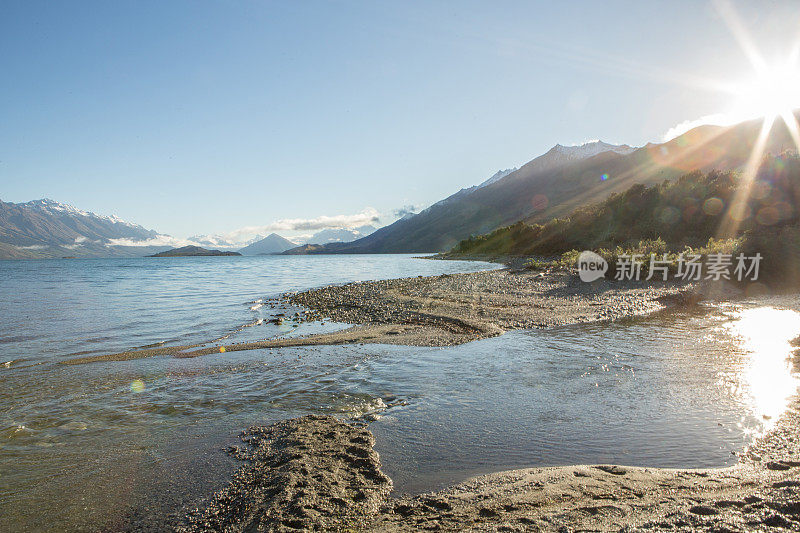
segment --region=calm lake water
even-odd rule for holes
[[[784,297],[715,305],[621,322],[517,332],[456,347],[420,348],[376,345],[291,348],[228,353],[192,359],[158,358],[68,366],[57,364],[78,354],[113,352],[137,346],[206,342],[230,335],[225,342],[328,330],[341,324],[305,324],[297,328],[259,324],[272,311],[261,301],[288,291],[347,281],[473,271],[496,267],[483,263],[434,261],[395,256],[316,256],[24,261],[0,261],[0,531],[116,529],[160,524],[169,514],[222,486],[236,465],[223,451],[245,427],[310,413],[324,413],[347,417],[375,411],[383,416],[371,425],[385,469],[402,493],[431,490],[475,474],[518,467],[599,462],[672,467],[724,466],[736,461],[735,455],[778,418],[799,385],[788,358],[789,341],[800,334],[800,298]]]

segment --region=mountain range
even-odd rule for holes
[[[244,241],[236,241],[221,235],[194,235],[187,238],[188,241],[202,247],[215,247],[223,249],[237,250],[255,243],[265,238],[265,235],[256,235],[252,238]],[[297,243],[292,243],[293,246],[297,246]]]
[[[636,182],[648,185],[674,179],[693,170],[701,171],[743,169],[759,136],[761,119],[728,126],[700,126],[664,143],[651,143],[639,148],[596,141],[577,146],[557,145],[519,168],[501,170],[481,184],[462,189],[416,214],[409,214],[378,230],[370,226],[352,229],[325,229],[297,244],[276,234],[256,238],[239,250],[244,254],[280,253],[293,254],[318,253],[417,253],[446,251],[463,239],[520,221],[539,222],[567,215],[579,206],[603,200],[612,193],[624,191]],[[142,256],[168,250],[175,239],[113,216],[103,216],[48,199],[22,203],[0,202],[0,258]],[[765,145],[765,153],[777,154],[796,147],[783,121],[776,121]],[[242,246],[215,236],[198,236],[190,239],[192,244],[235,250]],[[151,246],[129,246],[147,241]]]
[[[277,254],[298,247],[298,245],[322,245],[332,243],[347,243],[364,237],[377,230],[372,225],[365,225],[353,229],[345,228],[332,228],[324,229],[307,238],[299,239],[300,243],[291,241],[275,233],[270,234],[266,237],[258,239],[237,251],[244,255],[258,255]]]
[[[742,169],[746,164],[759,135],[762,120],[754,120],[731,126],[700,126],[664,143],[651,143],[639,148],[596,141],[572,147],[557,144],[547,152],[504,176],[486,185],[461,190],[415,215],[403,218],[353,242],[301,247],[283,252],[289,254],[318,253],[417,253],[446,251],[463,239],[523,220],[530,222],[541,222],[571,213],[576,207],[605,199],[612,193],[624,191],[636,182],[648,185],[675,178],[694,170],[725,170]],[[796,147],[783,121],[777,121],[767,140],[765,152],[776,154]]]
[[[144,241],[159,238],[159,233],[125,221],[115,216],[103,216],[48,199],[42,199],[23,203],[12,203],[0,201],[0,258],[34,258],[67,256],[98,257],[111,255],[122,256],[138,256],[163,250],[169,247],[159,246],[149,247],[114,245],[115,242]]]
[[[98,257],[137,257],[157,254],[171,249],[176,241],[171,237],[123,220],[116,216],[104,216],[49,199],[41,199],[22,203],[0,202],[0,259],[31,259],[69,257],[93,258]],[[305,242],[324,244],[334,242],[348,242],[365,236],[375,230],[371,225],[352,229],[323,229],[299,243],[288,240],[274,233],[265,237],[259,235],[243,244],[230,241],[218,235],[194,236],[187,239],[192,245],[219,248],[223,251],[238,251],[244,255],[272,254],[279,253]]]

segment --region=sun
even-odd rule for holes
[[[718,229],[718,237],[725,238],[734,236],[746,214],[746,203],[755,177],[763,156],[771,130],[777,120],[782,119],[796,147],[800,152],[800,126],[793,112],[800,107],[800,70],[797,65],[797,46],[787,60],[770,66],[761,57],[753,47],[745,47],[750,50],[750,59],[756,73],[754,78],[746,82],[735,85],[733,91],[735,103],[733,109],[727,117],[731,124],[752,119],[762,119],[761,129],[742,172],[741,184],[728,208],[727,216]]]
[[[757,168],[772,126],[782,118],[796,147],[800,152],[800,126],[794,112],[800,109],[800,35],[788,36],[784,45],[785,55],[768,58],[762,54],[742,18],[729,0],[712,0],[714,7],[734,37],[749,63],[753,74],[742,80],[718,80],[687,77],[694,86],[711,90],[727,101],[726,110],[706,115],[696,120],[688,120],[670,129],[664,136],[665,140],[670,140],[698,125],[709,124],[726,127],[756,119],[762,119],[762,130],[752,152],[745,174],[749,176]]]
[[[763,156],[772,127],[779,119],[783,121],[796,147],[800,152],[800,127],[793,111],[800,107],[800,38],[789,45],[789,51],[784,60],[769,63],[760,52],[744,23],[728,0],[715,0],[715,5],[756,73],[749,81],[733,85],[734,108],[727,118],[735,122],[758,118],[762,119],[761,128],[741,174],[741,184],[727,209],[727,215],[718,229],[718,238],[728,238],[736,235],[741,222],[746,216],[746,203]]]
[[[759,118],[770,120],[791,115],[794,110],[800,108],[800,71],[794,61],[788,60],[773,66],[762,66],[758,68],[755,78],[739,84],[734,87],[734,102],[730,117],[738,121]]]

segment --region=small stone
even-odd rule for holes
[[[773,462],[768,462],[766,466],[770,470],[783,471],[788,470],[792,467],[784,462],[780,461],[771,461]]]
[[[614,475],[625,475],[628,471],[626,469],[619,466],[613,465],[601,465],[596,467],[594,467],[600,470]]]
[[[704,505],[695,505],[688,510],[694,514],[703,516],[707,516],[718,515],[719,511],[711,507]]]

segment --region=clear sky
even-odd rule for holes
[[[462,188],[482,181],[500,169],[519,166],[558,143],[574,144],[593,139],[637,145],[660,140],[675,124],[726,111],[731,99],[710,88],[706,80],[737,81],[753,74],[747,59],[714,4],[699,2],[496,2],[321,2],[99,1],[46,2],[0,0],[0,200],[16,202],[47,197],[100,213],[112,214],[174,236],[227,232],[284,219],[307,219],[377,210],[383,224],[393,221],[393,211],[405,205],[428,205]],[[732,3],[766,58],[785,53],[800,27],[798,2],[736,2]]]

